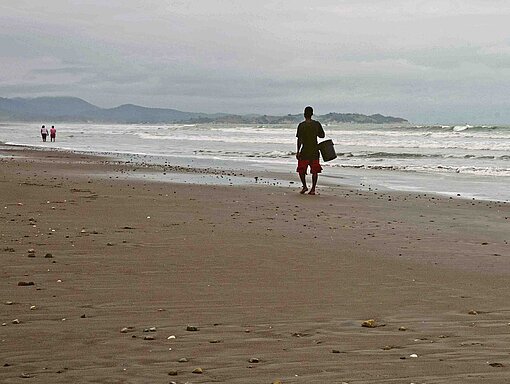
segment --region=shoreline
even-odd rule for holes
[[[33,151],[52,151],[64,153],[74,153],[80,155],[108,159],[109,163],[128,166],[139,169],[145,168],[150,179],[154,181],[186,183],[186,178],[182,175],[187,174],[193,183],[209,185],[242,185],[259,184],[258,180],[264,180],[263,184],[289,187],[299,184],[299,178],[295,172],[283,172],[272,167],[257,169],[250,169],[234,168],[213,163],[202,166],[180,159],[140,153],[101,151],[88,151],[15,144],[7,144],[0,142],[0,157],[2,146],[8,150]],[[510,204],[510,199],[482,196],[472,192],[441,191],[431,185],[444,182],[452,176],[447,174],[437,175],[435,180],[431,175],[400,171],[402,175],[395,178],[395,172],[382,169],[362,169],[355,167],[341,168],[342,174],[330,174],[331,168],[326,168],[325,173],[321,175],[319,185],[331,188],[352,189],[397,193],[431,194],[438,197],[454,198]],[[459,186],[480,183],[476,179],[469,176],[460,177],[456,182]],[[218,175],[225,177],[231,177],[233,181],[219,179]],[[170,165],[169,161],[177,161],[177,165]],[[409,185],[404,180],[415,179]],[[165,177],[169,174],[175,174],[173,178]],[[157,171],[161,171],[161,177],[157,176]],[[463,183],[462,178],[468,178]],[[195,178],[193,174],[201,176]],[[414,184],[422,186],[417,188]],[[466,189],[466,186],[460,188]]]
[[[439,197],[434,195],[323,187],[319,196],[300,196],[296,188],[263,185],[229,186],[169,183],[136,178],[120,179],[132,166],[108,163],[107,159],[71,153],[25,150],[25,158],[0,158],[1,222],[0,253],[2,257],[1,314],[0,382],[17,383],[24,374],[44,382],[157,382],[288,383],[363,382],[386,383],[432,382],[505,383],[510,365],[507,348],[510,332],[507,293],[510,274],[509,229],[510,204]],[[361,323],[373,318],[380,327],[364,328]],[[33,282],[34,286],[18,286],[18,282]],[[199,331],[187,331],[187,325],[197,327]],[[203,374],[192,373],[200,367]]]

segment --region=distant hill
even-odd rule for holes
[[[43,123],[62,122],[121,123],[152,123],[225,123],[248,124],[274,124],[297,123],[303,119],[301,114],[281,116],[255,115],[238,115],[218,113],[213,114],[185,112],[173,109],[151,108],[129,104],[107,109],[98,107],[79,98],[71,97],[6,98],[0,98],[0,121],[35,121]],[[393,123],[408,123],[406,119],[377,114],[368,116],[363,114],[345,113],[329,113],[316,118],[324,123],[370,123],[374,124]]]

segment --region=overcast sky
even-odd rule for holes
[[[278,114],[299,113],[308,104],[313,105],[317,113],[338,112],[380,113],[405,117],[415,122],[510,122],[510,2],[506,0],[427,0],[344,0],[237,0],[121,0],[44,0],[0,0],[0,97],[57,95],[76,96],[102,107],[111,107],[126,103],[178,109],[187,111]]]

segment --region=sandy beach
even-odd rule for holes
[[[130,165],[110,164],[107,159],[62,152],[34,151],[4,148],[0,160],[0,252],[1,258],[0,309],[0,383],[72,383],[510,383],[510,303],[507,296],[510,283],[510,204],[396,192],[364,191],[319,186],[320,196],[298,195],[298,187],[186,185],[117,177],[131,173]]]

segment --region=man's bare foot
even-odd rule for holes
[[[316,194],[315,190],[312,190],[307,194],[312,195],[316,195]]]
[[[301,189],[300,194],[305,194],[308,189],[307,187],[303,186],[302,191]]]

